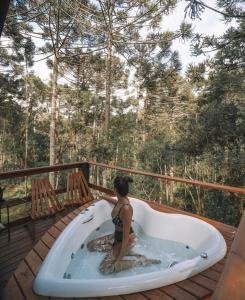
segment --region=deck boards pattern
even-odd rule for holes
[[[63,298],[46,297],[39,296],[33,293],[32,288],[33,281],[37,273],[42,262],[46,256],[53,243],[68,224],[84,209],[91,204],[87,203],[65,216],[52,226],[51,221],[45,220],[46,223],[38,223],[38,236],[41,237],[37,243],[31,246],[31,250],[27,255],[23,255],[26,246],[22,245],[23,251],[18,248],[18,243],[8,253],[6,245],[7,241],[6,238],[5,247],[0,244],[3,249],[5,254],[0,256],[0,266],[4,265],[4,270],[8,270],[5,275],[1,270],[0,277],[0,281],[3,287],[3,278],[10,278],[5,288],[3,298],[4,300],[21,299],[38,299],[42,300],[44,299],[53,300],[58,299],[62,300]],[[81,298],[79,299],[102,300],[166,300],[184,300],[209,299],[215,288],[218,280],[223,269],[226,257],[210,268],[192,277],[178,283],[156,289],[128,295],[122,295],[107,297]],[[216,221],[205,219],[208,222],[216,227],[223,235],[227,244],[228,252],[233,241],[236,229],[234,227],[220,223]],[[146,202],[155,210],[171,213],[179,213],[191,215],[190,213],[184,212],[174,208],[152,202]],[[13,238],[21,241],[30,247],[30,241],[25,240],[25,235],[20,229],[13,233]],[[9,274],[17,267],[15,266],[21,260],[20,264],[11,277]],[[11,251],[16,254],[16,259],[10,255]],[[11,257],[10,261],[5,258]],[[0,236],[0,241],[4,238]],[[73,298],[64,298],[65,299],[75,299]]]

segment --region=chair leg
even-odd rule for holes
[[[31,237],[32,235],[32,240],[35,241],[36,235],[35,221],[33,218],[31,224],[32,222],[32,232]]]

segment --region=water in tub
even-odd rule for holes
[[[114,229],[114,226],[110,220],[104,223],[88,237],[83,246],[76,252],[66,270],[66,274],[69,274],[69,278],[76,279],[93,279],[100,278],[121,277],[158,271],[166,269],[178,262],[193,258],[199,255],[198,253],[188,245],[182,243],[169,240],[160,239],[151,237],[145,234],[140,225],[135,222],[133,224],[133,228],[136,234],[137,238],[135,245],[132,250],[137,253],[145,255],[148,258],[161,259],[161,264],[137,267],[114,274],[103,275],[99,270],[99,266],[106,254],[99,252],[89,252],[86,246],[87,242],[96,238],[112,233]]]

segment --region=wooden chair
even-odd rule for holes
[[[82,171],[78,172],[71,173],[68,175],[67,184],[67,194],[66,199],[64,203],[65,206],[72,206],[81,205],[89,201],[95,200],[91,192],[87,182]]]
[[[35,241],[35,221],[42,218],[46,217],[51,216],[63,210],[64,206],[59,202],[52,186],[47,178],[43,178],[45,179],[36,179],[32,180],[32,205],[31,209],[32,231],[32,237]]]

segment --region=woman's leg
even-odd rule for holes
[[[114,272],[119,272],[125,270],[130,269],[134,267],[145,266],[155,264],[160,264],[161,262],[160,260],[156,259],[149,259],[142,255],[138,255],[134,257],[136,258],[134,259],[127,259],[127,257],[124,258],[119,261],[115,264]]]
[[[100,271],[103,273],[107,274],[120,272],[124,270],[130,269],[134,267],[145,266],[153,264],[160,264],[161,262],[160,260],[154,259],[149,259],[144,256],[145,255],[135,254],[134,257],[130,255],[130,259],[127,259],[127,256],[115,262],[114,257],[110,254],[108,254],[104,259],[100,265]]]
[[[114,234],[108,234],[110,235],[103,236],[94,240],[90,241],[87,243],[87,247],[89,251],[94,251],[105,252],[112,251],[113,244],[114,240]]]

